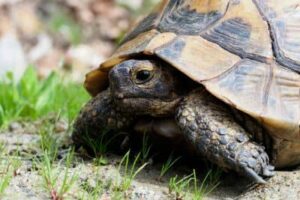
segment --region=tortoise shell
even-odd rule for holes
[[[100,68],[88,74],[85,85],[88,90],[93,96],[107,87],[107,72],[115,65],[123,61],[142,54],[155,56],[169,63],[187,76],[203,85],[212,94],[233,107],[246,113],[259,121],[273,137],[285,140],[298,142],[297,148],[300,149],[300,0],[281,1],[277,0],[163,0],[150,15],[145,18],[127,35],[122,44],[112,57],[102,64]]]

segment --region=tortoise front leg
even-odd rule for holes
[[[274,176],[274,167],[269,164],[269,158],[263,147],[250,139],[250,135],[237,123],[227,107],[224,103],[218,100],[207,92],[203,90],[197,90],[184,99],[177,111],[177,120],[179,125],[188,141],[194,145],[195,145],[197,152],[212,162],[225,169],[235,170],[242,175],[246,176],[258,183],[265,183],[264,179],[260,176]]]
[[[101,140],[104,134],[109,133],[113,133],[115,134],[125,130],[133,123],[133,118],[129,116],[126,116],[120,112],[117,111],[110,96],[110,92],[108,90],[99,94],[93,98],[83,107],[74,124],[74,129],[72,135],[72,139],[76,146],[84,146],[86,149],[91,150],[90,141],[94,141]],[[115,135],[109,135],[107,136],[113,138]]]

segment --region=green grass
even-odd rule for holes
[[[187,194],[188,188],[189,190],[190,183],[192,180],[192,173],[191,175],[185,176],[182,178],[178,178],[178,176],[177,175],[171,178],[170,177],[169,184],[169,192],[175,194],[175,199],[185,199],[185,198]]]
[[[109,183],[111,182],[105,182],[105,183],[101,180],[97,180],[96,179],[94,187],[93,185],[92,187],[89,183],[85,182],[82,183],[81,186],[84,191],[86,191],[87,192],[80,195],[79,199],[84,200],[96,200],[100,198],[98,197],[101,197],[105,191],[109,190],[111,184]],[[95,174],[96,177],[100,176],[99,174]]]
[[[21,163],[20,159],[19,158],[16,154],[18,154],[19,153],[15,153],[15,155],[5,155],[5,148],[6,148],[4,144],[0,143],[0,200],[3,195],[4,195],[5,189],[9,186],[10,182],[15,175],[16,174],[16,170],[20,167]]]
[[[213,179],[210,177],[215,177],[215,175],[212,176],[212,171],[209,171],[202,181],[200,183],[199,181],[196,174],[195,170],[193,170],[192,176],[193,174],[192,181],[192,187],[191,192],[192,196],[192,200],[198,200],[202,199],[213,191],[219,184],[218,179]]]
[[[147,163],[142,164],[140,167],[137,167],[138,162],[140,161],[140,157],[141,153],[137,154],[131,165],[130,162],[130,151],[128,151],[124,156],[121,161],[119,165],[119,171],[121,171],[121,169],[122,165],[124,170],[123,177],[121,183],[117,186],[118,190],[125,191],[129,189],[132,183],[132,182],[137,175],[139,173],[149,164]]]
[[[85,182],[80,186],[87,192],[81,195],[80,199],[99,199],[104,193],[108,193],[110,195],[110,199],[115,200],[119,200],[128,199],[132,191],[132,183],[136,177],[149,163],[142,163],[141,154],[140,152],[132,158],[133,153],[132,155],[129,150],[122,158],[117,169],[120,176],[110,180],[104,180],[100,178],[99,172],[104,169],[98,167],[96,172],[95,177],[97,177],[93,186],[86,182]]]
[[[141,152],[140,150],[141,154],[141,159],[142,163],[144,163],[148,162],[148,161],[150,158],[150,151],[152,147],[152,146],[149,141],[149,136],[145,133],[144,135],[143,133],[143,138]]]
[[[50,123],[44,123],[44,125],[39,131],[40,138],[39,145],[42,151],[41,155],[35,158],[34,163],[38,169],[39,173],[42,178],[43,182],[42,186],[48,193],[50,198],[54,200],[62,200],[67,194],[75,183],[77,179],[77,174],[71,174],[69,171],[74,158],[74,148],[69,148],[66,153],[63,153],[63,158],[58,160],[58,153],[62,154],[61,144],[60,144],[54,130],[54,125]],[[57,118],[59,120],[59,114]]]
[[[197,177],[196,172],[197,171],[193,170],[193,173],[180,179],[177,175],[169,180],[169,192],[175,194],[175,199],[186,199],[197,200],[201,200],[206,196],[212,192],[219,184],[220,175],[220,171],[209,171],[203,179],[204,180],[201,180]]]
[[[114,140],[120,135],[116,134],[110,135],[112,134],[108,131],[110,130],[103,130],[100,137],[98,138],[90,138],[88,134],[85,134],[83,138],[84,142],[90,147],[96,157],[100,157],[107,153],[109,145],[111,145]]]
[[[14,82],[12,76],[8,74],[8,81],[0,81],[0,127],[5,126],[12,121],[19,120],[35,120],[39,118],[47,116],[50,114],[55,114],[60,113],[60,115],[71,122],[75,117],[83,103],[87,101],[88,95],[81,85],[67,81],[63,81],[63,78],[58,76],[56,73],[52,73],[49,77],[43,80],[39,79],[37,74],[33,67],[29,67],[18,84]]]
[[[44,187],[48,192],[51,199],[60,200],[62,200],[70,190],[76,181],[78,176],[76,175],[78,174],[71,174],[69,173],[69,169],[73,159],[74,154],[74,150],[69,150],[68,154],[66,155],[65,162],[64,164],[58,163],[60,164],[55,164],[55,163],[48,151],[44,151],[42,159],[41,162],[39,162],[38,166],[40,166],[40,173],[43,179],[43,185]]]
[[[6,164],[3,166],[1,167],[0,165],[0,200],[5,190],[9,185],[11,180],[15,175],[17,169],[20,165],[20,160],[17,158],[13,158],[7,157]],[[3,164],[3,160],[1,164],[2,166]]]
[[[161,180],[164,175],[177,163],[175,162],[178,162],[181,157],[173,158],[173,153],[171,153],[168,158],[166,162],[162,165],[160,173],[159,180]]]

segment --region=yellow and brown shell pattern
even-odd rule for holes
[[[93,96],[107,87],[107,72],[115,65],[123,61],[142,54],[156,57],[169,63],[187,76],[205,86],[208,91],[221,100],[255,118],[262,123],[273,136],[281,139],[300,142],[300,0],[288,0],[284,1],[276,0],[163,0],[154,11],[135,26],[112,57],[102,64],[100,68],[88,74],[85,86]]]

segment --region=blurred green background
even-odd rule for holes
[[[89,96],[82,87],[82,83],[87,72],[95,68],[109,56],[111,55],[134,21],[139,19],[148,13],[159,0],[48,0],[28,0],[18,1],[2,0],[0,5],[0,127],[6,127],[11,121],[20,120],[35,120],[51,115],[60,115],[71,123],[81,106],[88,100]]]

